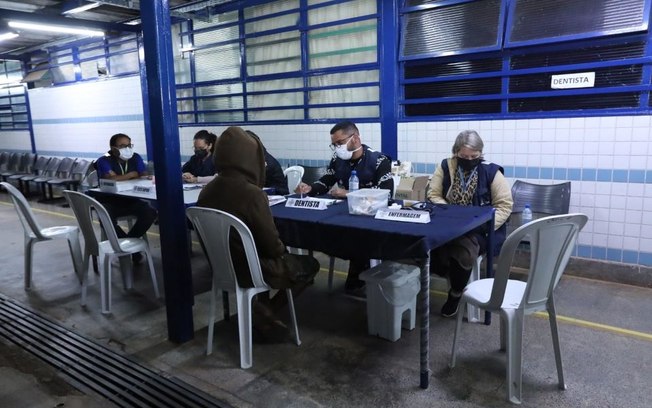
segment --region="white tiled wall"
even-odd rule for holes
[[[141,89],[138,76],[104,81],[82,83],[70,86],[30,89],[29,96],[36,150],[40,154],[84,157],[94,159],[105,153],[109,147],[109,138],[116,133],[124,133],[130,136],[137,152],[142,154],[146,152]]]
[[[416,123],[399,124],[398,147],[400,159],[413,161],[430,172],[435,169],[432,165],[449,156],[454,139],[461,130],[474,129],[482,136],[485,145],[484,151],[486,159],[504,166],[510,183],[517,179],[543,184],[571,181],[571,212],[583,212],[591,219],[579,238],[578,255],[611,261],[652,265],[652,208],[647,204],[652,197],[652,172],[650,116],[622,116],[617,117],[598,117]]]

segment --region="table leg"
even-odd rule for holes
[[[421,267],[421,286],[419,295],[418,308],[420,319],[420,387],[423,389],[427,389],[429,385],[429,378],[430,374],[429,363],[429,335],[430,295],[430,256],[428,256]]]
[[[494,278],[493,265],[493,251],[495,232],[494,234],[495,216],[495,209],[493,209],[491,219],[488,223],[488,227],[487,252],[486,262],[487,278]],[[491,314],[489,311],[485,311],[484,325],[491,325]]]

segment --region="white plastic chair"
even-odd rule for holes
[[[240,368],[250,368],[253,362],[252,349],[252,298],[258,293],[270,291],[272,288],[264,281],[256,248],[252,234],[248,227],[241,221],[232,215],[220,210],[200,207],[191,207],[186,210],[187,216],[193,224],[213,272],[211,300],[208,325],[207,356],[212,353],[213,334],[216,310],[216,297],[220,291],[235,292],[236,296],[240,345]],[[233,231],[240,236],[245,251],[253,287],[243,288],[238,284],[230,250],[230,235]],[[300,340],[291,289],[286,290],[296,344],[300,345]]]
[[[26,290],[31,289],[32,275],[33,247],[35,243],[60,238],[67,239],[75,272],[81,281],[81,249],[79,239],[79,228],[75,226],[56,226],[45,228],[41,228],[23,194],[16,188],[7,182],[1,182],[0,184],[7,190],[12,200],[24,230],[24,234],[25,238],[24,243],[25,252],[24,277],[24,285]]]
[[[291,166],[284,170],[284,176],[287,178],[289,194],[293,194],[295,190],[301,181],[304,174],[304,167],[296,165],[295,166]]]
[[[524,316],[537,311],[547,310],[549,317],[560,389],[565,389],[553,293],[569,260],[579,233],[589,218],[582,214],[570,214],[541,218],[518,228],[506,239],[499,256],[495,278],[477,280],[467,285],[462,296],[458,313],[450,363],[451,368],[455,366],[457,340],[460,334],[463,312],[466,305],[471,304],[483,309],[499,313],[501,317],[501,351],[506,349],[507,355],[506,383],[507,398],[511,403],[521,403],[522,367],[522,338],[524,326]],[[531,244],[531,258],[527,282],[509,279],[509,273],[515,252],[520,242],[528,234]]]
[[[96,250],[103,264],[100,273],[101,308],[103,314],[111,313],[111,279],[112,261],[116,258],[120,259],[122,268],[122,278],[125,289],[131,289],[133,285],[132,265],[130,259],[123,262],[122,258],[141,252],[145,253],[156,298],[160,298],[159,290],[149,246],[146,240],[139,238],[118,238],[115,229],[108,213],[104,206],[96,200],[82,193],[65,189],[63,193],[74,213],[85,237],[85,247],[82,270],[82,291],[81,304],[86,305],[86,292],[88,280],[88,265],[90,257]],[[102,228],[107,238],[106,240],[98,240],[92,222],[92,211],[97,215]]]

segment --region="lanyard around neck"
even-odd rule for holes
[[[461,182],[462,188],[464,192],[467,192],[468,188],[475,173],[477,173],[477,166],[476,166],[466,179],[464,176],[464,172],[461,167],[457,166],[458,175],[459,177]]]
[[[123,167],[121,163],[119,161],[118,163],[122,172],[122,175],[125,175],[128,171],[128,162],[129,161],[125,162],[125,166]]]

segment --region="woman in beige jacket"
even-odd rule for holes
[[[476,229],[434,250],[431,256],[431,273],[449,277],[451,286],[446,303],[442,307],[442,315],[446,317],[454,316],[457,312],[462,292],[468,281],[473,266],[477,257],[488,250],[492,250],[494,254],[498,254],[506,236],[506,221],[511,214],[513,202],[509,185],[504,176],[502,167],[492,163],[484,163],[482,155],[484,144],[478,133],[472,130],[465,130],[458,135],[452,147],[452,157],[443,160],[431,179],[428,199],[435,204],[443,204],[485,206],[492,206],[496,209],[495,222],[494,248],[487,249],[487,234],[483,228]]]

